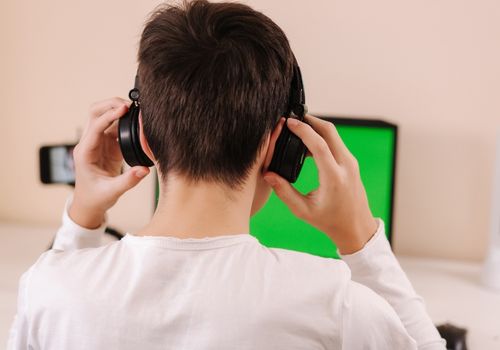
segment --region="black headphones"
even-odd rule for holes
[[[294,183],[297,179],[301,170],[307,153],[307,149],[302,140],[289,130],[286,123],[286,121],[276,143],[272,159],[270,164],[268,170],[276,173],[284,178],[290,183]],[[304,122],[307,111],[307,106],[305,103],[305,95],[301,72],[299,67],[295,60],[293,75],[290,92],[290,96],[287,110],[284,115],[288,118],[295,118]]]
[[[138,76],[136,76],[134,88],[129,93],[129,97],[132,102],[126,115],[125,115],[119,119],[119,130],[118,137],[121,150],[126,163],[132,167],[140,165],[150,167],[154,165],[153,163],[145,153],[140,144],[139,118],[140,106],[139,99],[140,95],[138,85]]]
[[[140,165],[150,167],[154,165],[153,163],[144,152],[140,145],[139,128],[139,114],[140,110],[138,77],[136,76],[134,88],[128,93],[132,103],[126,115],[119,119],[119,142],[122,153],[126,163],[132,166]],[[307,149],[301,140],[294,134],[290,131],[285,123],[276,143],[272,159],[268,170],[273,171],[292,183],[296,181],[302,168],[305,157],[307,153]],[[289,103],[284,115],[287,118],[296,118],[304,122],[307,111],[307,107],[305,103],[305,96],[301,73],[297,63],[295,61],[293,71],[293,76],[291,84]]]

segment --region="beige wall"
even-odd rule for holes
[[[247,2],[273,18],[287,33],[303,71],[310,110],[318,114],[381,117],[399,124],[400,132],[397,179],[395,248],[398,253],[459,258],[482,259],[487,242],[495,131],[500,125],[500,20],[500,3],[494,0],[466,1],[447,0],[439,1],[330,1],[253,0]],[[0,189],[0,220],[56,225],[69,189],[43,186],[38,183],[37,150],[40,144],[74,141],[78,129],[84,126],[89,104],[93,101],[116,95],[125,96],[132,83],[135,67],[135,54],[143,20],[158,1],[62,1],[24,2],[5,0],[0,3],[2,134],[0,141],[1,176]],[[111,223],[123,229],[134,229],[145,223],[151,214],[153,180],[149,179],[138,188],[126,195],[110,214]]]

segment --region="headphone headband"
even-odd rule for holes
[[[295,57],[294,58],[293,74],[290,91],[289,105],[288,108],[287,115],[291,115],[292,112],[300,120],[304,120],[305,115],[307,112],[307,106],[305,103],[305,94],[303,82],[301,72]]]

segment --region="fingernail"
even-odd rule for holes
[[[146,169],[142,168],[140,169],[139,169],[135,171],[135,175],[136,177],[141,178],[145,176],[146,174],[147,176],[148,171]]]
[[[289,118],[287,122],[289,126],[292,126],[293,127],[298,125],[299,123],[299,121],[297,119],[293,118]]]

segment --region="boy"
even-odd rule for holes
[[[101,246],[106,211],[126,192],[148,174],[149,168],[137,166],[120,175],[122,158],[117,141],[116,121],[125,114],[130,103],[117,97],[94,104],[86,131],[75,150],[76,186],[73,198],[67,204],[53,250],[43,254],[21,279],[17,315],[11,334],[10,346],[14,349],[436,349],[445,347],[419,299],[394,257],[385,238],[383,223],[371,215],[356,163],[331,123],[307,115],[306,122],[280,118],[288,103],[294,60],[288,41],[279,27],[264,15],[244,5],[232,3],[210,3],[199,0],[176,6],[163,6],[153,13],[143,32],[138,55],[141,93],[141,146],[157,167],[162,188],[158,207],[150,223],[116,243]],[[264,205],[272,188],[295,215],[326,233],[337,245],[344,261],[321,258],[297,252],[262,247],[249,233],[249,218]],[[278,135],[285,124],[304,142],[319,168],[320,188],[304,196],[278,175],[267,171]]]

